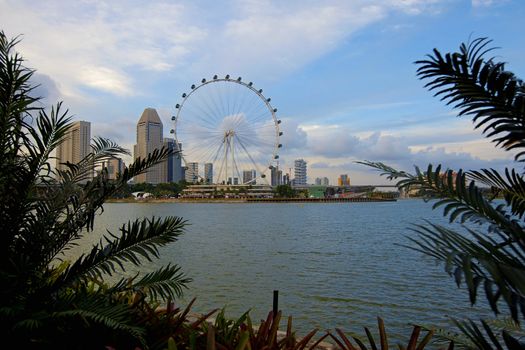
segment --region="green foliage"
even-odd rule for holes
[[[336,335],[329,332],[329,336],[333,339],[340,348],[344,350],[357,350],[358,348],[362,350],[373,349],[378,349],[377,345],[379,342],[381,350],[388,350],[389,346],[388,335],[385,329],[383,318],[378,317],[378,321],[379,341],[373,336],[371,331],[366,327],[364,328],[367,339],[366,341],[356,335],[352,335],[351,337],[358,346],[354,345],[345,333],[341,329],[336,329]],[[422,350],[429,344],[434,332],[433,330],[429,330],[419,343],[417,342],[421,332],[421,326],[414,326],[409,340],[407,345],[405,346],[398,344],[398,349],[415,350]],[[365,346],[368,340],[369,347]]]
[[[289,185],[285,184],[286,185],[279,185],[275,187],[274,192],[277,197],[284,198],[293,198],[297,196],[297,194],[295,190]]]
[[[122,226],[119,233],[108,232],[90,251],[70,263],[61,262],[66,251],[93,228],[96,215],[102,211],[104,202],[127,186],[127,182],[150,167],[165,160],[171,151],[166,149],[156,150],[144,159],[138,159],[120,174],[116,180],[109,181],[106,170],[95,176],[95,169],[110,158],[129,152],[108,139],[98,138],[93,140],[90,154],[76,164],[64,163],[65,169],[53,169],[50,156],[71,128],[71,119],[60,102],[48,113],[37,105],[38,99],[31,96],[32,88],[30,81],[33,71],[23,66],[23,60],[15,51],[16,40],[10,40],[0,31],[0,233],[0,333],[4,342],[22,348],[100,348],[112,344],[147,347],[147,329],[140,321],[140,315],[151,300],[178,297],[189,281],[176,266],[169,265],[145,275],[122,279],[111,286],[104,282],[104,276],[124,272],[129,264],[140,265],[142,261],[159,258],[158,248],[175,241],[182,232],[185,222],[175,217],[136,220]]]
[[[432,79],[425,86],[437,92],[434,94],[460,110],[459,116],[466,115],[472,116],[476,128],[483,127],[483,132],[488,138],[493,138],[497,145],[506,150],[517,149],[516,160],[524,161],[525,152],[521,149],[525,148],[525,128],[523,127],[525,119],[525,87],[520,79],[516,78],[513,73],[506,71],[504,63],[500,62],[494,62],[493,58],[485,59],[484,55],[495,49],[488,46],[492,42],[486,38],[478,38],[467,44],[461,44],[459,52],[449,53],[443,56],[438,50],[434,48],[434,55],[429,55],[427,60],[416,61],[419,66],[417,73],[420,79]]]
[[[444,263],[446,271],[453,277],[458,285],[466,284],[471,303],[475,304],[481,288],[492,309],[497,315],[499,303],[504,303],[509,309],[512,319],[517,323],[525,319],[525,254],[523,216],[525,212],[525,182],[522,175],[512,169],[505,169],[504,175],[493,169],[482,169],[478,171],[446,170],[429,165],[425,172],[416,167],[414,174],[398,170],[381,163],[365,161],[361,163],[379,170],[390,179],[397,180],[397,186],[402,189],[417,189],[428,199],[436,199],[432,208],[441,207],[450,222],[469,223],[458,230],[429,222],[411,227],[417,237],[408,237],[414,244],[412,248],[431,256]],[[437,50],[425,60],[415,62],[419,65],[418,74],[421,79],[430,79],[426,86],[460,110],[459,116],[471,115],[476,127],[483,127],[483,133],[490,138],[494,138],[496,145],[506,150],[517,150],[516,161],[524,161],[525,133],[525,85],[511,73],[504,70],[504,64],[482,57],[493,49],[486,47],[491,42],[481,37],[468,44],[461,44],[459,52],[443,55]],[[512,349],[520,346],[517,340],[504,330],[494,333],[486,321],[481,321],[481,327],[470,321],[455,323],[474,348],[502,348],[503,344]],[[492,195],[487,196],[487,191],[481,185],[490,186]],[[504,202],[494,202],[494,198],[500,194]]]

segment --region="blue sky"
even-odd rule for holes
[[[77,119],[92,121],[92,134],[111,138],[131,149],[134,142],[136,123],[145,107],[156,107],[163,120],[167,137],[174,108],[190,85],[215,74],[239,76],[252,81],[270,97],[283,123],[281,166],[286,169],[291,167],[295,158],[307,159],[309,181],[326,175],[333,184],[339,174],[349,173],[353,184],[386,183],[373,172],[353,162],[364,159],[381,161],[409,171],[414,164],[424,167],[430,162],[441,163],[448,167],[469,169],[512,166],[512,154],[499,151],[477,131],[473,130],[471,120],[456,118],[454,112],[433,97],[416,77],[414,61],[422,58],[435,47],[443,52],[454,50],[471,36],[489,36],[499,48],[496,54],[519,77],[525,77],[525,47],[522,34],[525,2],[521,0],[396,0],[282,1],[49,1],[0,0],[0,24],[8,36],[24,35],[18,48],[27,60],[27,65],[38,70],[34,77],[47,104],[61,99]]]

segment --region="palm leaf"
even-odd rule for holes
[[[151,261],[159,256],[158,248],[177,240],[178,236],[182,234],[185,223],[181,218],[173,217],[162,219],[138,219],[122,226],[120,230],[121,235],[117,236],[111,233],[98,244],[94,246],[89,254],[83,255],[72,264],[57,281],[56,285],[62,288],[80,280],[88,280],[100,278],[104,274],[112,274],[119,268],[125,272],[124,263],[130,263],[139,266],[142,258]]]
[[[417,72],[419,79],[431,79],[425,86],[437,96],[460,109],[459,116],[466,115],[472,116],[476,128],[483,127],[483,133],[494,141],[500,147],[507,150],[517,149],[515,160],[524,161],[525,135],[525,88],[522,81],[518,79],[511,73],[505,70],[504,63],[495,63],[492,58],[486,59],[482,56],[493,49],[486,46],[491,42],[486,38],[477,38],[468,45],[461,44],[459,52],[449,53],[444,56],[435,48],[433,55],[428,55],[426,60],[421,60],[416,62],[419,66]]]
[[[137,281],[138,276],[131,278],[123,278],[108,290],[108,293],[139,292],[148,296],[150,300],[167,300],[182,296],[183,292],[183,288],[186,288],[186,285],[191,282],[191,279],[186,277],[181,271],[180,267],[168,264],[168,265],[145,275]]]

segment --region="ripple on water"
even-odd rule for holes
[[[437,222],[446,223],[440,213],[429,210],[431,205],[415,200],[387,203],[333,203],[296,205],[292,203],[260,204],[107,204],[103,214],[97,219],[95,233],[85,238],[80,246],[71,252],[74,256],[97,240],[107,227],[115,232],[120,224],[136,217],[178,215],[192,223],[178,242],[162,249],[161,264],[178,263],[193,280],[182,303],[196,296],[195,311],[206,311],[226,305],[228,315],[239,317],[247,309],[252,309],[254,320],[265,317],[272,306],[272,290],[280,290],[280,306],[286,315],[293,315],[295,325],[302,334],[315,327],[323,329],[338,327],[361,334],[363,326],[375,327],[377,315],[384,318],[389,332],[396,338],[408,337],[413,323],[435,324],[442,327],[448,324],[447,316],[460,317],[467,315],[476,318],[488,315],[469,306],[467,295],[464,290],[458,290],[453,282],[432,260],[397,244],[407,243],[406,235],[413,234],[405,228],[425,217]],[[159,262],[143,265],[144,272],[159,267]]]

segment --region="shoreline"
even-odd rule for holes
[[[141,204],[151,203],[155,204],[162,203],[222,203],[220,204],[229,203],[359,203],[382,202],[396,202],[398,199],[382,198],[233,198],[229,199],[221,198],[214,199],[208,198],[164,198],[144,199],[125,198],[121,199],[110,199],[105,202],[110,203],[143,203]]]

